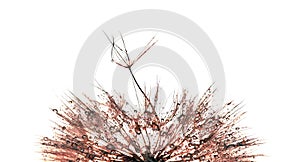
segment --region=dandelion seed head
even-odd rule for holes
[[[215,89],[211,86],[199,100],[197,97],[189,97],[187,91],[183,91],[181,95],[174,95],[172,104],[165,113],[156,112],[159,110],[158,97],[159,85],[153,96],[143,90],[139,85],[131,70],[131,66],[141,58],[155,43],[154,38],[152,38],[143,51],[134,59],[130,58],[126,50],[117,45],[111,39],[112,47],[112,61],[118,65],[129,69],[139,93],[144,97],[137,106],[131,105],[120,95],[112,95],[98,85],[98,98],[94,100],[86,96],[85,100],[80,99],[75,95],[70,92],[64,98],[63,107],[60,109],[52,109],[59,119],[55,124],[53,132],[53,137],[44,137],[40,140],[43,160],[48,161],[116,161],[129,161],[136,162],[140,161],[155,162],[182,161],[229,162],[242,161],[254,161],[254,158],[262,155],[253,153],[253,147],[261,144],[260,140],[249,137],[243,133],[245,127],[238,126],[238,122],[244,114],[239,105],[229,101],[222,109],[212,109],[218,111],[211,111],[213,106],[212,102]]]

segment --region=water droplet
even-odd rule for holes
[[[84,148],[80,148],[80,152],[84,153],[82,152],[84,152]]]
[[[111,144],[109,144],[105,147],[110,150],[112,150],[116,148]]]
[[[193,140],[196,140],[198,138],[194,135],[192,136]]]
[[[137,135],[141,134],[141,129],[138,127],[136,127],[135,130],[136,134],[139,134]]]
[[[87,135],[82,135],[82,139],[87,139]]]

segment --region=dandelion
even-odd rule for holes
[[[136,97],[141,93],[142,97],[137,97],[138,101],[138,107],[129,104],[121,95],[117,96],[113,96],[105,90],[98,84],[98,92],[97,99],[90,99],[87,95],[85,100],[80,99],[70,92],[64,97],[62,109],[51,109],[58,117],[60,121],[55,122],[53,137],[44,137],[40,140],[43,160],[48,161],[84,162],[93,161],[97,162],[104,161],[153,162],[188,161],[219,162],[254,161],[255,157],[263,155],[253,153],[253,147],[261,144],[260,140],[245,135],[244,131],[247,127],[241,127],[237,125],[238,122],[245,113],[241,110],[239,105],[232,102],[225,104],[222,108],[212,111],[212,102],[215,89],[211,85],[200,99],[196,97],[189,97],[188,92],[184,90],[181,95],[174,95],[172,104],[169,111],[165,113],[157,112],[159,106],[158,101],[158,88],[153,96],[142,89],[132,71],[131,67],[156,44],[155,36],[151,39],[140,54],[134,59],[130,58],[126,48],[124,40],[121,35],[123,48],[116,44],[115,41],[107,36],[112,46],[111,51],[111,57],[113,62],[122,67],[128,69],[134,82]]]

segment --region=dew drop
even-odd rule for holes
[[[137,135],[141,134],[141,129],[138,127],[136,127],[135,130],[136,134],[139,134]]]
[[[198,138],[194,135],[192,136],[193,140],[196,140]]]
[[[112,150],[116,148],[111,144],[109,144],[105,147],[110,150]]]
[[[82,139],[85,139],[83,140],[87,139],[87,135],[82,135]]]

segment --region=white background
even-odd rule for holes
[[[244,100],[247,117],[244,122],[252,128],[253,134],[265,139],[266,143],[260,150],[268,156],[257,160],[271,162],[294,161],[299,160],[299,109],[300,79],[299,75],[300,63],[300,4],[296,1],[264,1],[260,0],[244,1],[179,1],[170,0],[134,1],[59,1],[54,0],[50,1],[0,1],[0,8],[0,100],[0,122],[1,126],[0,141],[0,149],[1,161],[38,161],[37,142],[38,137],[46,132],[49,121],[49,108],[56,100],[57,91],[72,89],[72,79],[75,62],[80,49],[87,38],[98,26],[113,17],[129,11],[140,9],[164,9],[176,12],[189,18],[197,23],[208,35],[215,45],[222,59],[225,70],[227,85],[227,99]]]

